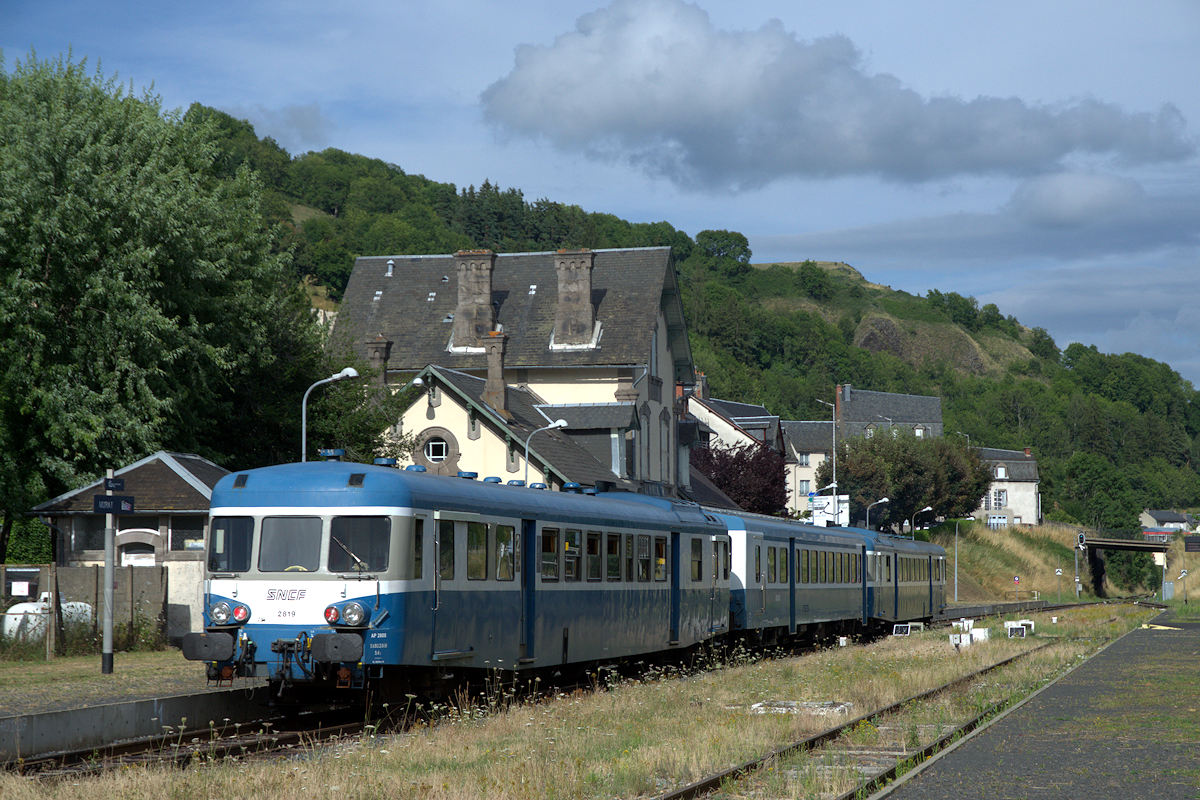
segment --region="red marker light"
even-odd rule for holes
[[[336,623],[339,619],[339,610],[334,606],[330,606],[325,609],[324,615],[327,622],[331,624]]]

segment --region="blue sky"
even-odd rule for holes
[[[1137,352],[1168,363],[1200,387],[1200,89],[1200,4],[1189,0],[1065,0],[990,4],[943,0],[821,2],[636,0],[493,3],[477,0],[329,3],[250,0],[181,5],[123,0],[1,0],[0,43],[7,69],[34,50],[44,59],[67,51],[138,89],[151,86],[170,109],[201,102],[247,119],[294,154],[331,146],[396,163],[406,171],[463,186],[484,181],[637,221],[666,220],[693,235],[709,227],[746,233],[757,261],[846,260],[872,281],[921,295],[931,288],[968,295],[1051,333],[1061,348],[1076,340],[1109,352]]]

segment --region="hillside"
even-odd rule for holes
[[[1027,327],[995,306],[933,287],[922,298],[869,281],[869,265],[806,261],[752,265],[747,238],[734,231],[704,230],[692,237],[666,222],[637,223],[545,199],[528,202],[519,189],[503,189],[487,181],[463,188],[406,172],[397,165],[335,150],[291,156],[270,139],[258,139],[249,123],[195,104],[185,118],[212,126],[222,150],[217,172],[230,175],[245,164],[256,171],[268,193],[266,208],[280,248],[291,253],[297,277],[310,283],[310,295],[323,311],[333,311],[357,254],[445,253],[466,247],[488,247],[498,252],[671,245],[678,268],[694,361],[717,397],[761,404],[786,419],[825,419],[828,410],[817,401],[831,397],[838,383],[867,389],[942,397],[945,430],[966,435],[973,445],[1011,449],[1032,448],[1040,469],[1043,506],[1047,519],[1089,526],[1116,535],[1137,535],[1137,515],[1143,508],[1200,508],[1200,395],[1169,366],[1135,354],[1110,355],[1076,342],[1061,349],[1044,329]]]

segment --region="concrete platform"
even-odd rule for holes
[[[0,762],[11,762],[16,760],[96,747],[118,741],[136,740],[170,733],[189,737],[207,734],[211,722],[219,727],[227,719],[231,722],[248,722],[261,718],[266,704],[266,688],[261,687],[142,699],[53,711],[0,717]]]
[[[923,768],[875,796],[905,800],[1004,800],[1009,797],[1036,800],[1194,800],[1200,796],[1200,623],[1178,623],[1168,613],[1159,616],[1150,626],[1132,631],[1071,672],[934,759]]]

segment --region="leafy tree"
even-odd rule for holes
[[[0,77],[0,223],[0,505],[4,512],[0,557],[4,554],[13,515],[116,464],[125,463],[166,446],[239,462],[263,463],[278,456],[275,434],[297,420],[278,404],[293,406],[319,365],[320,344],[313,317],[284,257],[275,255],[259,210],[260,186],[248,168],[222,178],[210,122],[186,122],[174,113],[163,113],[157,96],[130,97],[116,82],[69,60],[41,61],[32,56]]]
[[[758,444],[730,447],[716,445],[691,449],[691,464],[710,479],[728,496],[742,508],[753,513],[780,514],[786,504],[786,482],[783,456],[770,448]]]
[[[724,230],[704,230],[697,234],[694,253],[699,254],[707,260],[711,267],[731,278],[747,273],[750,269],[750,259],[752,254],[747,238],[739,232]]]
[[[813,299],[821,301],[830,299],[834,293],[834,288],[827,272],[810,260],[804,262],[800,267],[797,274],[797,281],[802,290]]]
[[[883,432],[871,438],[860,437],[838,441],[838,491],[849,496],[852,519],[864,519],[866,506],[886,496],[890,502],[872,508],[872,523],[900,528],[925,506],[932,506],[934,516],[966,516],[978,507],[991,481],[989,470],[980,461],[976,453],[957,440],[918,438],[908,433],[889,437]],[[832,483],[832,461],[825,461],[817,469],[816,480],[821,484]]]

